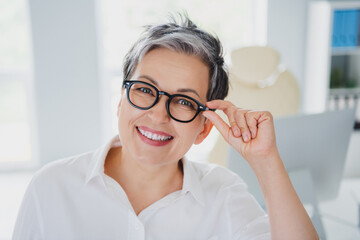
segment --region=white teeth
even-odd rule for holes
[[[155,134],[151,133],[152,132],[145,131],[139,128],[137,128],[142,135],[152,140],[159,141],[166,141],[172,138],[171,136],[167,136]]]

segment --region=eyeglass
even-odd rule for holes
[[[170,94],[164,91],[160,91],[154,86],[146,82],[135,80],[125,80],[123,85],[127,90],[127,98],[130,104],[136,108],[144,110],[147,110],[153,107],[157,103],[159,99],[159,95],[165,95],[169,98],[166,102],[166,108],[167,112],[171,118],[175,120],[180,122],[187,123],[193,121],[201,111],[212,110],[210,111],[215,111],[215,109],[211,109],[202,104],[195,99],[186,95],[180,94]]]

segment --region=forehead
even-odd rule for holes
[[[206,101],[206,95],[209,83],[209,68],[201,59],[195,56],[177,52],[164,48],[157,48],[147,53],[138,64],[134,72],[133,79],[143,75],[149,76],[157,82],[159,88],[164,91],[168,91],[174,93],[179,89],[184,89],[189,88],[195,90],[200,96],[200,100]]]

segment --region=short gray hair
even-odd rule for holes
[[[124,79],[129,79],[134,73],[136,67],[146,53],[156,48],[163,47],[177,52],[184,53],[198,57],[209,67],[209,85],[207,93],[207,100],[210,101],[216,99],[223,99],[227,96],[229,88],[228,72],[224,63],[222,46],[218,38],[200,29],[190,20],[186,14],[179,14],[179,21],[173,16],[170,17],[170,21],[168,23],[157,25],[149,25],[145,26],[145,30],[138,41],[133,45],[125,57],[123,67],[123,73]]]

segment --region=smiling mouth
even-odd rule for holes
[[[153,133],[149,131],[147,131],[138,127],[136,127],[136,128],[141,135],[148,139],[153,141],[164,142],[171,140],[175,137],[172,136],[168,136],[160,134]]]

